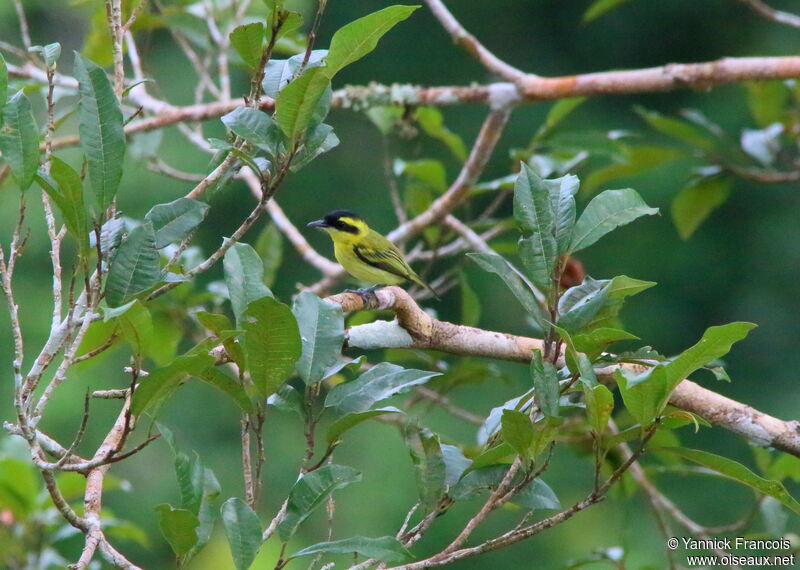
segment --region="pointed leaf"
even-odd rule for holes
[[[422,513],[427,513],[432,511],[443,494],[446,478],[446,467],[438,436],[426,429],[421,429],[415,426],[409,426],[406,431],[405,438],[415,470],[415,475]]]
[[[394,537],[369,538],[362,536],[356,536],[347,539],[318,543],[298,551],[291,555],[288,559],[325,553],[334,554],[349,554],[354,553],[369,559],[373,558],[389,564],[400,564],[413,558],[412,554]]]
[[[539,322],[544,322],[546,318],[543,313],[542,309],[533,293],[509,262],[499,255],[493,254],[475,253],[471,253],[467,255],[476,262],[484,270],[498,275],[504,282],[530,316]]]
[[[50,157],[50,174],[48,178],[43,172],[37,178],[40,185],[55,203],[63,218],[68,231],[76,240],[82,252],[87,253],[89,246],[89,233],[83,193],[83,187],[80,176],[72,167],[55,156]]]
[[[234,564],[237,570],[245,570],[249,569],[262,543],[262,533],[261,524],[257,514],[241,499],[235,497],[227,500],[221,507],[221,516],[226,535],[230,546]]]
[[[39,138],[38,129],[28,100],[22,90],[13,95],[7,102],[3,98],[1,110],[2,122],[0,126],[0,152],[10,168],[14,180],[22,191],[26,190],[32,183],[39,166]]]
[[[361,480],[361,473],[352,467],[332,464],[324,466],[312,472],[302,475],[292,488],[289,494],[286,515],[279,525],[278,530],[280,536],[283,541],[287,541],[314,510],[320,506],[333,491],[340,488]]]
[[[131,407],[132,414],[137,416],[152,409],[156,409],[178,388],[179,384],[190,376],[198,375],[207,368],[214,365],[214,358],[206,354],[185,354],[178,357],[168,365],[154,370],[147,376],[142,379],[134,392]]]
[[[263,281],[263,264],[260,258],[253,248],[247,244],[241,243],[235,243],[225,254],[223,260],[223,267],[225,279],[233,311],[238,324],[243,313],[252,301],[265,297],[273,297],[272,293]]]
[[[329,445],[336,442],[344,432],[361,423],[375,417],[391,413],[405,414],[404,412],[396,407],[389,406],[382,408],[354,413],[348,413],[334,421],[328,428],[326,435],[326,441]]]
[[[587,276],[582,284],[568,289],[559,300],[558,308],[559,310],[558,325],[568,332],[573,333],[577,332],[591,322],[606,303],[610,289],[610,281],[597,281]]]
[[[786,489],[779,481],[765,479],[757,475],[745,466],[731,459],[700,450],[679,447],[659,448],[658,452],[671,453],[715,471],[733,480],[748,486],[763,494],[773,497],[795,513],[800,515],[800,504]]]
[[[81,146],[87,157],[89,178],[96,197],[98,213],[104,212],[115,196],[121,181],[126,143],[123,125],[123,116],[110,81],[104,70],[94,63],[75,52],[74,74],[79,83],[80,104],[79,109],[79,130]]]
[[[244,413],[254,413],[254,407],[245,389],[241,383],[224,372],[217,367],[212,366],[198,374],[197,378],[213,386],[231,397],[241,409]]]
[[[576,223],[570,248],[570,252],[576,252],[589,246],[611,231],[634,220],[643,215],[652,215],[658,213],[658,209],[648,207],[639,194],[630,188],[620,190],[607,190],[596,196],[587,206]]]
[[[559,414],[559,384],[555,369],[552,363],[543,360],[541,352],[535,349],[531,363],[530,371],[535,391],[536,402],[543,413],[546,417],[557,417]]]
[[[419,6],[396,5],[385,8],[353,21],[339,29],[332,38],[326,60],[326,72],[331,78],[337,72],[346,66],[360,59],[375,49],[380,38],[398,23],[408,18]]]
[[[109,270],[105,289],[106,301],[110,307],[117,307],[127,302],[130,298],[151,288],[160,281],[160,269],[156,243],[155,233],[152,223],[145,222],[133,230],[122,243],[113,258]]]
[[[408,390],[413,386],[425,383],[431,378],[440,374],[438,373],[404,368],[387,362],[383,362],[366,371],[354,380],[338,385],[331,390],[325,400],[325,406],[335,408],[335,413],[340,416],[350,413],[358,413],[367,411],[376,403],[397,394]]]
[[[304,291],[299,294],[294,303],[292,310],[299,326],[302,343],[302,353],[297,366],[297,370],[301,378],[308,384],[316,383],[323,379],[326,371],[339,360],[344,339],[344,319],[342,310],[340,305],[327,302],[308,291]]]
[[[583,388],[588,418],[589,423],[592,428],[598,435],[602,435],[606,429],[614,407],[614,400],[613,395],[609,389],[603,384],[599,384],[592,386],[588,386],[584,384]]]
[[[156,242],[155,246],[158,250],[173,242],[179,241],[186,237],[204,218],[209,208],[208,204],[189,198],[181,197],[174,201],[154,206],[145,216],[145,220],[150,221],[155,231]]]
[[[501,422],[501,432],[504,440],[510,444],[520,456],[527,457],[533,438],[533,427],[530,419],[527,414],[514,410],[507,409],[503,411]]]
[[[264,26],[260,21],[238,26],[230,34],[230,42],[242,59],[249,67],[254,68],[259,64],[262,54],[265,35],[265,30]]]
[[[245,331],[244,344],[248,370],[260,397],[265,398],[277,391],[281,384],[291,376],[301,352],[300,334],[297,322],[289,307],[270,297],[265,297],[252,301],[242,316],[241,325]]]
[[[262,111],[246,107],[238,107],[221,118],[223,124],[235,134],[245,140],[254,144],[263,150],[270,152],[274,155],[281,140],[276,124],[271,117]]]
[[[199,520],[195,514],[185,509],[176,509],[166,503],[155,506],[155,510],[160,514],[159,526],[161,531],[177,557],[181,557],[188,553],[196,543],[198,538],[196,532],[196,530],[199,525]]]
[[[696,183],[683,188],[673,200],[671,207],[672,218],[680,237],[685,240],[689,238],[699,226],[710,214],[727,200],[731,190],[731,180],[723,178],[708,178],[700,180]]]

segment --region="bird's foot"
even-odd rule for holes
[[[383,287],[382,285],[376,285],[367,288],[351,289],[345,289],[344,292],[349,293],[353,293],[359,295],[362,299],[364,301],[365,307],[372,306],[377,306],[377,297],[374,292]]]

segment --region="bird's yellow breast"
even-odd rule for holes
[[[387,285],[396,285],[401,283],[406,280],[391,273],[369,265],[363,262],[355,253],[353,249],[353,240],[334,240],[334,253],[337,260],[349,274],[358,279],[372,284]]]

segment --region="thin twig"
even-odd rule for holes
[[[758,14],[763,17],[774,22],[797,28],[800,28],[800,16],[773,8],[761,0],[738,0],[743,4],[749,7]]]
[[[455,43],[467,51],[488,70],[509,81],[515,81],[522,77],[525,73],[501,60],[486,48],[471,34],[464,28],[447,8],[441,0],[424,0],[433,14],[450,35]]]

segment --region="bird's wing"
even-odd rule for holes
[[[375,245],[369,245],[357,244],[353,246],[353,252],[361,261],[371,266],[403,278],[414,280],[416,274],[409,266],[396,246],[391,242],[376,232],[368,240]]]

